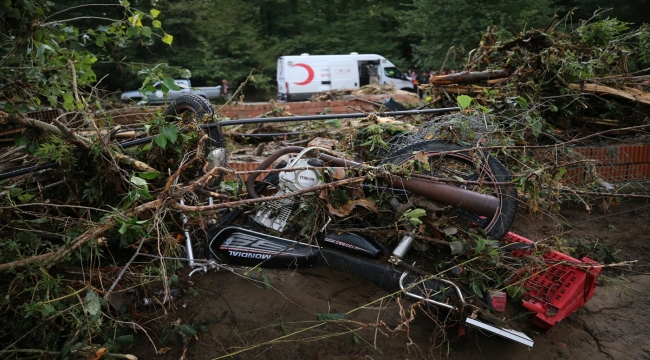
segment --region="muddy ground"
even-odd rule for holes
[[[594,297],[587,305],[546,333],[530,327],[526,331],[535,341],[534,347],[530,348],[496,337],[489,337],[471,328],[466,335],[441,345],[435,334],[436,325],[421,312],[415,312],[415,320],[400,328],[400,309],[407,311],[411,303],[404,300],[389,299],[379,300],[387,294],[383,290],[348,275],[325,268],[313,268],[295,272],[264,270],[273,289],[265,289],[261,275],[252,280],[224,271],[180,279],[187,293],[164,311],[160,308],[157,314],[162,325],[177,321],[199,329],[199,337],[186,339],[186,351],[181,335],[172,335],[163,341],[163,330],[155,325],[148,331],[151,341],[140,331],[136,344],[127,351],[143,359],[206,359],[220,358],[237,359],[446,359],[650,359],[650,202],[624,200],[603,210],[588,212],[583,206],[569,207],[561,211],[562,228],[555,226],[556,222],[538,215],[519,214],[514,231],[537,241],[556,237],[566,239],[564,246],[574,248],[579,254],[616,262],[638,260],[635,265],[604,269]],[[317,321],[317,315],[326,313],[337,314],[347,313],[346,322],[323,324]],[[157,355],[153,344],[162,354]]]

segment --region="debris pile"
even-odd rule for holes
[[[547,28],[532,30],[506,41],[495,41],[494,29],[485,34],[481,46],[469,53],[464,73],[432,77],[429,84],[422,87],[429,89],[435,102],[443,106],[456,103],[451,95],[467,95],[475,98],[478,104],[497,110],[535,110],[531,115],[541,120],[546,130],[551,127],[567,129],[571,126],[582,126],[592,124],[611,127],[640,125],[646,118],[650,101],[650,65],[650,35],[647,24],[636,30],[629,31],[627,24],[614,19],[605,19],[592,22],[586,22],[573,31],[561,30],[564,25],[563,21],[552,22]]]
[[[317,101],[340,100],[347,96],[377,95],[394,94],[401,94],[407,96],[416,96],[415,94],[407,91],[396,89],[393,84],[369,84],[363,86],[358,89],[347,89],[335,90],[314,94],[311,99],[311,101]]]

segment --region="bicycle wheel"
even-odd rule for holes
[[[503,184],[510,182],[512,178],[505,166],[495,158],[479,150],[470,150],[455,144],[434,140],[412,144],[390,154],[383,164],[390,163],[398,165],[403,165],[414,159],[422,159],[422,151],[428,160],[428,166],[420,166],[418,173],[441,178],[462,180],[468,183],[460,181],[455,185],[470,190],[497,197],[500,201],[500,205],[495,214],[490,217],[481,216],[458,209],[453,210],[453,215],[447,217],[459,228],[477,227],[483,229],[489,238],[500,240],[508,232],[515,220],[517,208],[517,193],[515,187]]]

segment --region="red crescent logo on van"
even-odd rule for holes
[[[305,81],[299,82],[293,82],[297,85],[305,85],[310,83],[314,78],[314,72],[312,68],[308,65],[303,63],[299,63],[292,65],[294,66],[298,66],[302,67],[307,70],[308,74],[308,76]]]

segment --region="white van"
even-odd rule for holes
[[[283,56],[278,59],[277,71],[278,99],[286,101],[297,101],[309,99],[312,94],[331,90],[348,89],[355,89],[368,84],[373,80],[377,80],[379,84],[394,84],[396,89],[414,91],[411,81],[404,75],[389,61],[380,55],[351,53],[347,55],[313,55],[305,54],[294,56]]]

